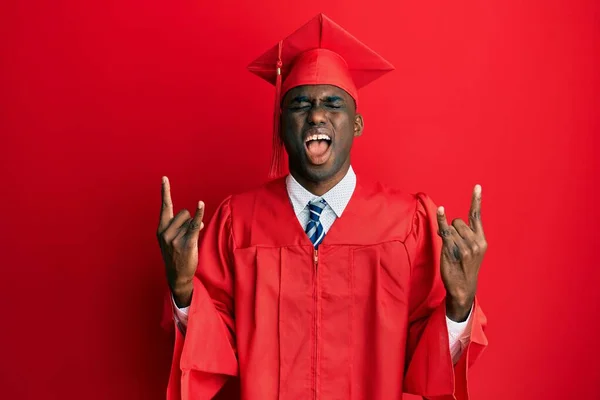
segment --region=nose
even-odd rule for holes
[[[317,105],[313,107],[312,107],[310,111],[307,116],[308,122],[311,126],[314,126],[325,125],[327,119],[325,110],[321,107]]]

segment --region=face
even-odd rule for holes
[[[363,128],[363,120],[361,115],[356,113],[355,103],[352,97],[345,91],[335,86],[329,85],[306,85],[293,88],[287,92],[282,102],[281,130],[282,138],[289,156],[290,170],[295,176],[317,183],[343,177],[350,164],[350,152],[354,137],[361,135]]]

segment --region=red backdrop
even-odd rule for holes
[[[170,176],[176,208],[192,208],[198,199],[206,201],[210,213],[225,195],[259,185],[267,179],[273,89],[244,70],[252,59],[321,10],[391,61],[398,69],[361,91],[361,109],[366,121],[365,135],[356,142],[352,161],[359,175],[372,177],[411,191],[425,191],[448,209],[449,217],[466,216],[473,184],[482,183],[484,222],[490,246],[480,278],[479,296],[489,319],[490,346],[471,373],[473,399],[535,399],[598,398],[600,392],[599,270],[597,258],[599,210],[597,149],[600,124],[600,3],[592,1],[380,2],[303,2],[295,6],[272,0],[242,4],[182,1],[151,4],[146,1],[3,2],[0,9],[1,261],[0,398],[7,399],[162,399],[165,392],[172,338],[159,327],[165,281],[155,234],[160,202],[160,176]]]

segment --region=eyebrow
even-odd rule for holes
[[[330,96],[323,97],[323,101],[328,102],[343,101],[344,99],[339,96],[334,95]],[[306,102],[310,102],[310,100],[307,96],[299,95],[301,96],[297,96],[292,99],[292,103],[299,102],[297,103]]]
[[[306,96],[297,96],[292,99],[292,103],[297,102],[299,103],[304,102],[310,102],[309,98]]]
[[[335,96],[336,95],[332,96],[326,96],[324,99],[325,102],[332,102],[339,101],[343,101],[343,98],[339,96]]]

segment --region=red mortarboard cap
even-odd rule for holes
[[[391,64],[330,19],[323,14],[319,14],[306,24],[281,41],[254,61],[248,66],[249,70],[272,84],[276,87],[273,141],[273,154],[270,173],[271,178],[280,175],[283,168],[283,145],[279,132],[282,97],[292,88],[303,85],[329,84],[339,87],[347,92],[358,104],[358,95],[357,90],[395,68]]]

